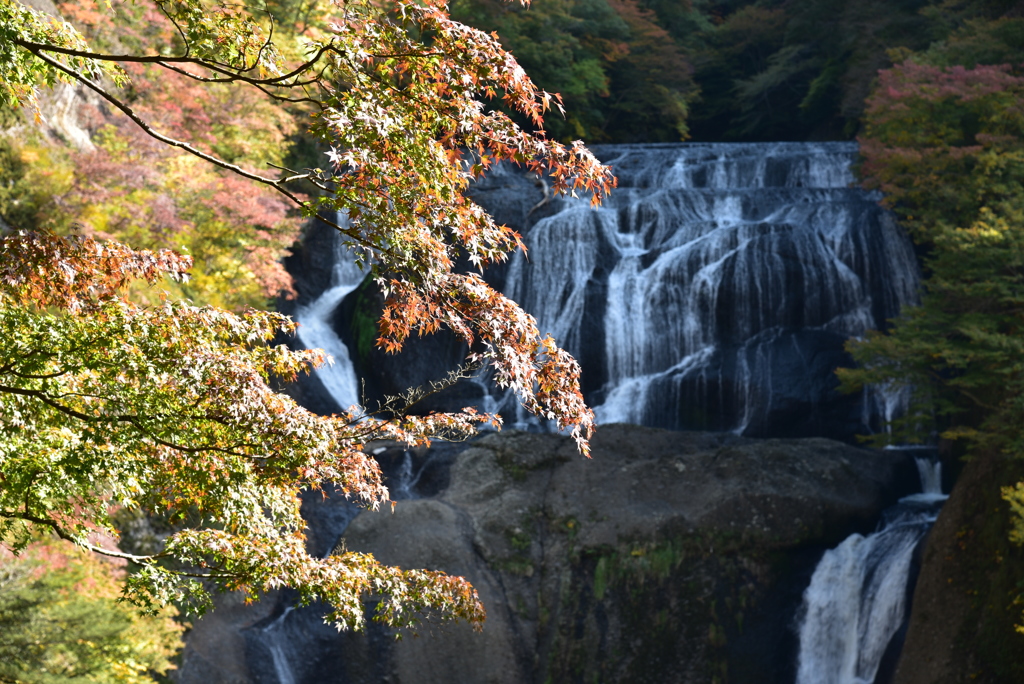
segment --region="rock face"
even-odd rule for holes
[[[999,684],[1024,681],[1024,635],[1014,629],[1022,620],[1020,577],[1024,577],[1024,549],[1009,542],[1010,515],[1006,503],[1000,499],[1000,488],[1024,480],[1024,463],[998,454],[979,454],[966,466],[929,535],[921,559],[921,570],[914,593],[906,640],[892,681],[896,684],[956,684],[960,683]]]
[[[289,619],[287,658],[292,682],[399,683],[687,682],[792,682],[796,645],[792,627],[794,607],[821,552],[856,529],[864,530],[901,491],[900,482],[914,483],[913,469],[899,453],[867,451],[825,439],[753,440],[726,434],[672,432],[634,426],[603,426],[594,439],[592,460],[577,455],[571,442],[562,436],[510,432],[486,436],[452,458],[446,488],[434,497],[399,502],[395,512],[361,513],[343,534],[347,549],[370,552],[387,564],[443,570],[470,578],[489,612],[482,634],[464,625],[426,625],[399,642],[378,626],[359,634],[336,634],[318,623],[317,611],[297,610]],[[281,682],[270,657],[267,628],[284,609],[279,605],[270,617],[255,614],[244,632],[248,649],[245,664],[220,665],[234,673],[248,668],[248,681]],[[204,681],[187,655],[181,683]],[[231,613],[220,633],[238,632],[240,624]]]

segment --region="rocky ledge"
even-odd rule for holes
[[[316,610],[295,611],[289,618],[288,657],[294,682],[398,683],[415,684],[562,682],[758,682],[793,682],[796,643],[792,627],[801,593],[822,551],[853,531],[870,529],[882,509],[916,483],[913,467],[901,453],[871,451],[824,439],[758,440],[717,433],[685,433],[620,425],[602,426],[594,438],[592,459],[582,458],[564,436],[509,432],[485,436],[454,456],[446,488],[434,497],[400,501],[394,512],[360,513],[343,534],[347,549],[373,553],[383,563],[445,571],[467,577],[476,586],[489,614],[482,634],[464,625],[428,624],[399,641],[377,625],[360,634],[338,634],[319,625]],[[246,631],[247,663],[218,666],[235,680],[244,669],[250,681],[279,681],[268,651],[266,625],[283,607],[270,616],[257,612]],[[233,612],[224,634],[237,634],[240,623]],[[182,674],[190,671],[188,652]],[[210,670],[202,681],[217,680]],[[203,621],[219,620],[217,611]]]

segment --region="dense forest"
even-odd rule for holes
[[[879,71],[910,58],[938,66],[1019,63],[1024,49],[1021,10],[1013,0],[941,1],[770,0],[733,2],[638,0],[536,0],[528,9],[496,0],[457,0],[452,7],[454,17],[498,34],[540,86],[562,94],[567,113],[564,120],[549,119],[549,132],[561,138],[580,137],[589,142],[832,140],[853,138],[862,128],[866,102]]]
[[[1024,9],[1014,0],[535,0],[529,8],[499,0],[452,0],[453,18],[496,35],[541,89],[558,93],[565,115],[547,114],[543,126],[551,140],[596,143],[703,141],[860,140],[863,183],[882,192],[918,246],[926,281],[922,304],[884,330],[850,346],[861,367],[842,376],[851,392],[868,382],[911,385],[917,394],[914,409],[890,434],[901,440],[940,440],[956,457],[983,454],[1006,460],[1024,454]],[[36,116],[4,106],[0,120],[0,231],[34,230],[125,241],[139,248],[183,250],[195,259],[191,282],[167,282],[164,289],[193,301],[239,312],[250,306],[267,308],[295,294],[280,261],[299,237],[305,220],[274,193],[149,138],[133,123],[94,98],[77,94],[76,114],[67,116],[68,92],[55,91]],[[323,146],[305,132],[309,113],[300,102],[284,105],[218,84],[209,87],[142,62],[126,65],[133,82],[123,96],[139,112],[174,137],[188,139],[240,168],[315,168],[328,165]],[[27,627],[16,638],[29,640],[86,612],[66,591],[104,569],[93,564],[42,581],[32,558],[17,563],[0,556],[0,621],[18,619]],[[133,31],[118,30],[102,3],[91,0],[34,3],[64,16],[98,47],[115,52],[161,49],[177,40],[172,26],[144,4],[113,3]],[[81,623],[102,633],[90,653],[23,653],[25,670],[75,659],[85,667],[110,668],[124,652],[141,662],[132,672],[164,671],[178,629],[162,625],[158,646],[142,647],[138,618],[111,607],[110,628]],[[299,37],[321,36],[329,7],[314,0],[271,0],[281,44],[300,54]],[[1024,483],[1002,488],[1004,501],[1016,514],[1015,542],[1024,543]],[[141,286],[131,294],[138,303],[155,303],[160,296]],[[299,196],[314,195],[317,189],[298,181],[288,187]],[[509,109],[509,115],[528,126],[528,117]]]

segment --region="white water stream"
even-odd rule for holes
[[[339,238],[335,236],[331,286],[310,304],[297,310],[294,317],[299,324],[297,333],[299,341],[307,349],[322,349],[332,357],[332,362],[316,370],[316,375],[330,395],[342,410],[360,404],[359,383],[346,345],[338,336],[333,327],[333,315],[344,297],[357,288],[365,276],[365,272],[356,266],[354,257]]]
[[[879,529],[867,537],[855,533],[822,557],[803,596],[797,684],[872,684],[890,641],[905,619],[908,582],[914,550],[935,520],[940,506],[947,497],[941,493],[941,465],[919,457],[917,463],[923,492],[905,497],[884,513]]]
[[[560,200],[559,211],[541,219],[525,233],[530,257],[517,253],[512,259],[503,289],[584,364],[584,376],[590,378],[599,423],[625,422],[677,429],[714,429],[761,435],[770,431],[780,412],[806,413],[833,399],[828,379],[840,359],[842,340],[880,328],[906,304],[915,301],[919,278],[913,249],[892,218],[877,206],[878,197],[855,187],[851,165],[858,149],[851,143],[682,144],[678,145],[619,145],[594,148],[615,171],[620,185],[599,209],[592,209],[586,199]],[[862,432],[900,408],[885,392],[864,397]]]
[[[285,648],[287,644],[286,638],[282,633],[283,625],[288,616],[295,609],[292,607],[286,607],[280,616],[262,630],[264,636],[263,641],[267,646],[272,658],[275,673],[280,684],[297,684]]]

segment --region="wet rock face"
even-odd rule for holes
[[[449,571],[471,579],[489,612],[481,635],[462,625],[430,626],[381,650],[380,635],[344,635],[345,682],[689,682],[706,684],[729,673],[728,682],[792,682],[796,643],[792,632],[793,610],[821,551],[856,529],[863,530],[898,493],[900,479],[913,477],[902,456],[862,450],[824,439],[757,441],[724,434],[679,433],[616,424],[598,431],[591,460],[580,457],[565,437],[515,432],[485,437],[460,454],[452,465],[449,488],[435,498],[401,502],[394,513],[362,513],[344,534],[347,549],[371,552],[384,563]]]

